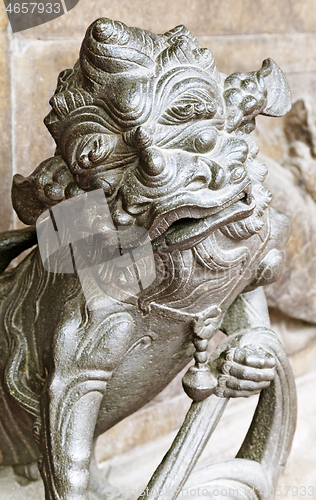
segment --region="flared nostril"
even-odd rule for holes
[[[206,168],[210,171],[211,175],[211,179],[208,185],[208,189],[215,190],[220,189],[225,184],[226,176],[223,168],[217,163],[210,159],[205,157],[201,158],[202,157],[197,157],[197,168],[201,167]]]
[[[244,167],[241,163],[237,163],[229,168],[231,172],[230,175],[230,181],[236,183],[238,183],[242,181],[246,176],[246,171]]]
[[[209,188],[213,190],[217,190],[223,187],[225,183],[226,178],[224,170],[222,167],[217,167],[219,168],[214,168],[212,171],[212,179],[209,185]]]

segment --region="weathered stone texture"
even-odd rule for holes
[[[73,36],[82,36],[88,24],[92,22],[95,18],[103,16],[122,21],[131,26],[136,26],[158,33],[163,32],[179,24],[185,24],[195,35],[236,35],[245,34],[313,32],[315,28],[314,16],[316,9],[314,0],[281,0],[277,2],[273,0],[180,0],[171,2],[167,0],[161,0],[154,2],[139,0],[132,2],[125,0],[118,2],[107,0],[80,0],[77,6],[66,15],[42,26],[23,32],[23,36],[27,36],[40,38],[69,37],[69,32]]]
[[[266,185],[273,194],[272,205],[289,216],[292,222],[292,233],[286,248],[284,273],[277,283],[266,287],[266,291],[270,305],[277,308],[287,315],[315,323],[316,303],[316,207],[312,197],[296,184],[293,173],[268,158],[263,158],[264,163],[268,166],[269,170]]]
[[[51,109],[48,101],[55,91],[58,73],[68,67],[72,67],[78,57],[79,41],[68,41],[66,51],[64,41],[24,41],[19,39],[14,42],[14,65],[15,107],[16,111],[15,116],[16,127],[14,131],[15,135],[15,158],[16,170],[23,175],[28,175],[41,162],[46,158],[54,154],[55,145],[43,122],[44,117]]]
[[[316,60],[314,48],[316,43],[316,33],[289,33],[284,35],[276,34],[269,35],[265,34],[254,35],[254,34],[232,36],[197,36],[199,43],[212,51],[218,66],[222,72],[229,74],[235,71],[242,71],[246,72],[251,71],[256,67],[260,67],[263,60],[270,56],[279,65],[286,74],[295,73],[302,71],[316,71]]]
[[[0,190],[0,197],[1,201],[0,210],[0,230],[6,230],[10,228],[12,223],[12,212],[10,204],[10,191],[12,175],[11,133],[12,132],[11,101],[10,68],[11,70],[9,41],[6,28],[8,23],[5,10],[1,7],[0,12],[0,110],[1,108],[0,119],[1,151],[1,158],[0,173],[1,177]]]

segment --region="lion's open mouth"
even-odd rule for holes
[[[206,216],[207,209],[199,207],[182,207],[171,212],[165,215],[158,226],[156,225],[154,233],[150,234],[154,251],[162,250],[171,251],[176,247],[183,249],[190,248],[202,241],[208,236],[210,232],[231,222],[238,221],[250,216],[253,212],[256,205],[251,193],[251,185],[249,184],[244,190],[229,203],[226,203],[221,210]],[[158,232],[159,235],[155,236]]]
[[[186,198],[186,194],[180,198],[181,204],[178,198],[170,209],[170,204],[161,204],[151,215],[153,222],[148,230],[137,220],[138,224],[119,229],[119,238],[120,248],[140,248],[150,240],[154,251],[164,250],[171,251],[175,248],[183,249],[190,248],[202,241],[214,230],[232,222],[236,222],[251,216],[256,205],[251,192],[251,183],[249,182],[239,193],[229,199],[209,207],[204,200],[193,200],[189,193],[190,198]],[[106,233],[107,246],[117,248],[118,231],[113,230]],[[191,204],[184,202],[190,199]]]

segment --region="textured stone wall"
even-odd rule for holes
[[[213,53],[219,69],[226,74],[236,71],[250,71],[259,68],[266,57],[272,57],[285,72],[291,85],[293,100],[312,100],[316,93],[316,0],[158,0],[80,0],[79,4],[66,15],[44,25],[12,35],[3,4],[0,0],[0,125],[1,137],[0,230],[14,228],[20,224],[12,212],[10,202],[10,188],[12,175],[17,172],[27,175],[45,158],[52,155],[54,150],[53,142],[42,121],[50,108],[48,102],[54,91],[58,72],[75,64],[85,29],[95,18],[104,16],[159,33],[184,23],[197,37],[202,46],[208,47]],[[274,193],[274,206],[292,215],[294,229],[286,255],[286,271],[280,283],[267,290],[270,302],[275,308],[273,312],[274,324],[292,357],[293,366],[298,375],[313,367],[316,331],[315,322],[316,298],[316,268],[313,267],[316,211],[314,199],[302,175],[303,166],[295,168],[289,159],[294,142],[300,142],[310,149],[304,151],[309,159],[309,178],[313,179],[313,152],[308,141],[287,132],[289,128],[285,119],[259,117],[256,138],[261,152],[280,164],[270,163],[268,185]],[[101,438],[98,449],[99,459],[104,459],[164,434],[178,426],[188,406],[188,399],[181,394],[180,379],[152,404],[117,426],[105,437]]]

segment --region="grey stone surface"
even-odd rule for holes
[[[13,96],[15,112],[14,116],[15,126],[13,130],[15,149],[15,171],[28,175],[46,157],[53,156],[56,145],[44,126],[43,119],[50,109],[48,102],[55,89],[58,73],[67,67],[71,68],[77,60],[80,46],[80,40],[67,41],[67,50],[65,50],[65,41],[45,41],[31,40],[25,41],[15,37],[13,42],[14,58],[14,96]]]
[[[274,284],[266,287],[266,292],[269,304],[290,316],[314,323],[316,315],[316,207],[310,195],[298,185],[292,172],[266,157],[261,157],[270,170],[266,180],[266,185],[273,194],[272,205],[277,209],[284,212],[292,219],[292,233],[285,250],[285,262],[283,276]]]
[[[10,75],[11,71],[10,50],[10,45],[7,33],[7,28],[8,22],[6,14],[2,7],[0,10],[0,110],[1,108],[0,119],[1,151],[1,158],[0,173],[1,177],[0,190],[1,207],[0,205],[0,230],[8,230],[12,225],[13,215],[10,206],[10,189],[12,174],[12,139],[11,135],[12,127],[11,102],[11,80]]]
[[[222,72],[229,74],[233,71],[249,71],[249,69],[259,64],[261,60],[268,56],[274,59],[286,74],[298,73],[302,71],[311,72],[316,70],[316,57],[314,49],[316,38],[316,33],[287,33],[282,35],[275,33],[269,35],[265,34],[234,35],[230,34],[219,36],[213,36],[213,34],[198,37],[200,44],[210,49],[214,56],[216,61]]]
[[[80,0],[77,6],[66,15],[56,20],[34,29],[23,32],[22,36],[33,36],[41,38],[58,37],[68,37],[70,32],[75,36],[82,36],[87,25],[92,22],[95,18],[103,16],[122,21],[132,26],[137,26],[157,33],[165,31],[178,24],[184,24],[198,35],[243,34],[263,33],[314,32],[315,28],[313,13],[315,14],[315,3],[311,0],[291,0],[281,0],[277,2],[270,0],[213,0],[210,4],[209,0],[176,0],[172,2],[165,0],[154,2],[138,0],[133,2],[126,0],[115,2],[108,0]]]

